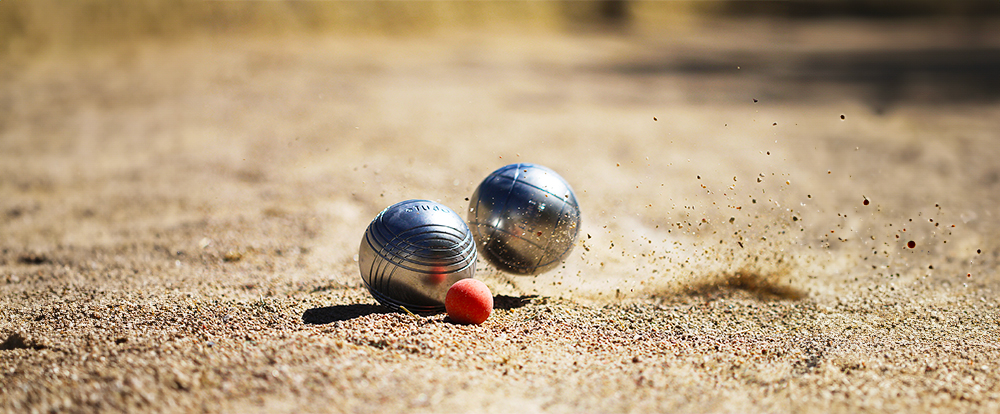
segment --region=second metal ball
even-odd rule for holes
[[[507,165],[495,171],[483,180],[471,197],[468,217],[469,227],[476,241],[479,253],[500,270],[512,273],[529,275],[541,273],[558,266],[570,254],[578,235],[581,219],[580,208],[572,188],[564,179],[551,169],[540,165],[523,163]]]

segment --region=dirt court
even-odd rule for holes
[[[294,35],[272,37],[218,36],[168,42],[148,41],[90,51],[47,54],[0,68],[0,409],[11,412],[151,411],[178,412],[844,412],[995,412],[1000,410],[1000,332],[998,324],[1000,165],[1000,25],[989,21],[973,27],[938,22],[717,22],[683,32],[603,34],[456,33],[413,37]],[[580,239],[562,268],[534,277],[504,275],[480,259],[477,274],[497,294],[495,314],[481,326],[454,325],[442,315],[415,317],[380,308],[364,288],[355,263],[366,224],[384,207],[413,197],[438,201],[463,214],[478,181],[503,164],[529,161],[552,167],[573,185],[584,215]]]

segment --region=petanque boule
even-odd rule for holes
[[[534,275],[550,270],[562,263],[571,251],[577,238],[581,221],[580,208],[571,186],[556,172],[541,165],[524,163],[507,165],[493,172],[482,181],[470,199],[468,218],[469,226],[481,254],[492,264],[502,271],[524,275]]]
[[[390,206],[378,214],[368,227],[360,244],[358,262],[362,280],[374,298],[384,306],[424,314],[445,311],[444,303],[448,289],[456,282],[474,276],[477,254],[476,245],[467,225],[457,213],[443,205],[429,200],[408,200]]]

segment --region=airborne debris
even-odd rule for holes
[[[223,259],[225,262],[237,262],[243,259],[243,255],[239,252],[234,250],[229,251],[224,254]]]

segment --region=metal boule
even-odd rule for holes
[[[362,280],[374,298],[383,305],[397,309],[404,308],[412,312],[428,313],[445,311],[444,302],[449,287],[459,280],[472,277],[475,271],[477,252],[475,242],[467,225],[459,215],[444,205],[429,200],[408,200],[390,206],[377,215],[369,225],[360,244],[358,262]]]
[[[485,178],[475,191],[470,200],[468,222],[479,251],[489,262],[501,270],[515,274],[532,275],[548,271],[562,263],[572,250],[578,235],[581,221],[580,207],[571,186],[554,171],[541,165],[523,163],[507,165],[495,171]]]

